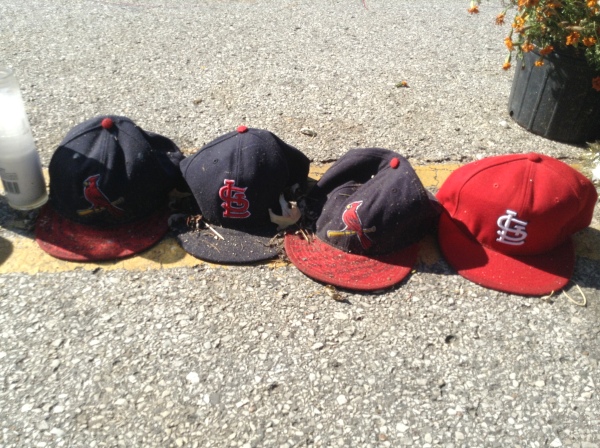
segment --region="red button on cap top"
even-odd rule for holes
[[[539,154],[534,153],[530,153],[529,155],[528,153],[528,159],[532,162],[541,162],[542,159],[541,158],[539,155]]]
[[[104,118],[101,123],[101,125],[103,128],[108,130],[108,129],[112,128],[112,127],[114,123],[112,119],[108,118]]]
[[[395,157],[391,159],[389,164],[392,169],[397,169],[400,163],[400,162],[398,158]]]
[[[247,131],[249,129],[245,126],[241,125],[242,126],[238,126],[236,130],[237,130],[238,133],[243,133]]]

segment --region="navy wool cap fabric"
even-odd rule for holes
[[[241,126],[234,131],[217,138],[183,161],[180,166],[184,178],[197,203],[198,211],[206,222],[215,227],[224,239],[219,238],[209,230],[190,230],[182,226],[177,230],[179,242],[186,251],[200,259],[221,263],[249,263],[272,258],[278,255],[278,250],[271,244],[271,239],[277,232],[277,225],[271,221],[269,210],[278,215],[282,214],[281,202],[284,191],[293,185],[304,183],[307,179],[310,162],[304,154],[268,131]]]
[[[438,214],[431,202],[435,200],[424,187],[408,161],[400,155],[386,149],[372,148],[351,150],[327,171],[311,193],[317,204],[324,204],[316,225],[317,236],[326,243],[348,253],[368,255],[381,255],[406,247],[418,241],[431,229],[431,225],[437,221]],[[345,227],[347,232],[340,232]]]
[[[84,224],[100,226],[118,225],[144,218],[168,203],[168,194],[172,189],[184,185],[177,165],[184,158],[178,147],[169,139],[160,135],[144,131],[128,118],[116,116],[104,116],[91,119],[74,127],[65,137],[53,155],[49,166],[50,184],[50,195],[49,202],[53,209],[68,219]],[[107,213],[96,211],[99,205],[89,201],[82,186],[87,182],[95,185],[111,203],[105,203]],[[93,185],[88,185],[89,192]]]

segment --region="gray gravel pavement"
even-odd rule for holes
[[[1,327],[3,446],[246,446],[469,446],[598,447],[599,407],[597,395],[599,350],[597,321],[600,317],[597,297],[588,309],[574,306],[564,297],[548,301],[507,296],[469,284],[440,265],[411,277],[407,284],[383,295],[344,294],[348,303],[333,301],[322,288],[292,268],[238,267],[233,275],[220,268],[176,269],[152,273],[104,272],[35,276],[7,275],[0,280],[3,289]]]
[[[379,294],[343,294],[344,303],[333,299],[324,287],[289,266],[218,267],[199,263],[197,267],[145,271],[103,270],[30,275],[0,275],[0,447],[436,447],[560,447],[599,448],[600,261],[579,257],[573,279],[587,296],[587,307],[577,306],[562,294],[544,300],[489,291],[457,276],[443,260],[419,263],[414,274],[395,289]],[[508,118],[506,107],[513,72],[502,72],[504,29],[491,23],[500,6],[491,1],[476,18],[466,14],[468,0],[367,0],[368,10],[357,0],[182,0],[80,1],[3,0],[0,4],[0,59],[14,68],[21,83],[38,148],[46,167],[57,144],[72,126],[96,114],[126,114],[146,129],[168,135],[188,153],[239,124],[268,129],[305,152],[315,163],[333,160],[354,146],[380,146],[396,150],[415,163],[466,163],[484,155],[536,151],[577,163],[586,152],[584,148],[552,142],[526,132]],[[15,215],[0,198],[0,223],[3,227]],[[580,299],[571,283],[568,293]],[[405,79],[409,88],[395,87]]]
[[[466,14],[466,0],[423,2],[403,0],[367,0],[368,10],[357,0],[317,1],[251,0],[239,1],[145,0],[119,1],[34,1],[3,0],[0,9],[2,29],[0,56],[16,69],[27,101],[29,115],[43,160],[47,163],[56,145],[72,126],[94,115],[110,113],[128,115],[143,127],[171,137],[183,148],[192,150],[241,124],[268,129],[305,152],[313,161],[334,160],[352,146],[380,146],[396,150],[417,162],[471,161],[476,156],[536,150],[557,157],[577,157],[577,148],[540,139],[511,122],[507,112],[507,100],[513,73],[500,70],[505,54],[502,40],[508,28],[493,25],[493,16],[499,12],[499,2],[490,1],[477,17]],[[303,127],[316,131],[316,138],[301,133]],[[410,88],[394,87],[405,79]]]

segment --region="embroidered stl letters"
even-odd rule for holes
[[[223,217],[228,218],[236,218],[240,219],[244,218],[248,218],[251,214],[249,210],[249,202],[246,197],[245,192],[248,188],[235,187],[235,180],[224,179],[224,186],[219,189],[219,196],[224,202],[220,205],[224,210]]]
[[[526,227],[528,222],[516,219],[517,212],[511,210],[507,210],[505,215],[500,216],[497,221],[497,225],[501,230],[496,231],[499,236],[495,241],[510,245],[523,245],[527,236]]]

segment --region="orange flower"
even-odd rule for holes
[[[502,67],[504,69],[502,70],[507,70],[511,68],[511,63],[509,62],[505,62]],[[599,82],[599,89],[597,90],[600,90],[600,81]],[[600,77],[598,77],[599,81],[600,79]]]
[[[580,35],[577,31],[573,31],[570,35],[567,36],[566,41],[566,45],[575,45],[579,42],[580,36]]]
[[[554,51],[554,47],[551,45],[547,45],[547,46],[540,50],[540,54],[544,56],[549,54],[553,52]]]
[[[505,15],[504,13],[500,13],[502,14],[497,15],[495,22],[498,25],[503,25],[504,23]]]
[[[521,32],[522,28],[523,29],[525,22],[525,21],[522,17],[518,16],[514,18],[514,20],[512,26],[517,32]]]
[[[524,25],[525,21],[522,17],[518,16],[514,19],[513,27],[521,27]]]
[[[478,6],[477,5],[473,5],[467,10],[469,14],[478,14],[479,12]]]
[[[535,61],[535,65],[536,67],[540,67],[544,65],[544,63],[543,59],[540,59]]]
[[[585,46],[590,47],[596,44],[596,38],[594,37],[584,37],[582,41]]]
[[[600,76],[599,76],[592,79],[592,86],[596,91],[600,91]]]
[[[526,42],[522,44],[521,48],[523,52],[528,52],[533,50],[534,49],[534,45],[529,42]]]
[[[538,5],[539,1],[540,0],[519,0],[518,3],[519,8],[526,7],[524,8],[534,7]]]
[[[592,8],[596,7],[597,3],[597,0],[588,0],[587,2],[587,6],[590,8]]]
[[[506,37],[504,40],[504,42],[509,51],[511,51],[515,48],[514,47],[513,43],[510,37]]]

